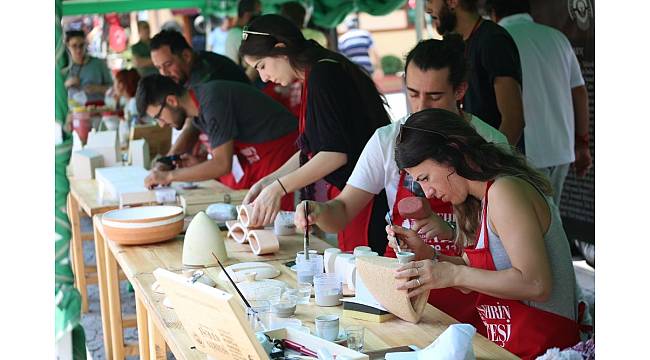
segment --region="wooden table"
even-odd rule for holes
[[[150,287],[155,281],[152,271],[159,267],[177,272],[181,271],[182,240],[178,239],[160,244],[147,246],[120,246],[104,236],[99,216],[95,216],[96,235],[107,248],[107,263],[110,268],[108,279],[116,279],[118,263],[133,285],[135,292],[140,355],[142,359],[165,359],[167,345],[178,359],[206,359],[206,355],[196,350],[174,311],[162,305],[164,295],[153,292]],[[365,351],[372,351],[412,344],[422,348],[426,347],[450,325],[456,323],[454,319],[428,304],[420,323],[412,324],[396,318],[380,324],[353,319],[341,318],[341,326],[356,324],[365,326]],[[282,264],[293,258],[302,244],[300,235],[281,239],[281,246],[287,250],[275,256],[257,257],[255,261],[266,261],[281,270],[281,276],[277,278],[295,286],[296,274]],[[517,359],[514,355],[492,343],[482,336],[477,334],[472,342],[477,359]],[[296,316],[314,333],[315,329],[314,320],[315,316],[321,314],[342,314],[342,307],[318,307],[312,298],[309,305],[298,305]],[[228,264],[244,261],[252,261],[251,256],[240,251],[235,251],[240,245],[231,240],[227,240],[226,245],[229,256]],[[119,324],[119,289],[114,281],[110,281],[109,294],[118,291],[117,298],[111,297],[111,324]],[[209,268],[204,270],[221,288],[234,293],[234,290],[229,283],[219,279],[220,268]],[[311,248],[321,251],[331,246],[312,235]],[[121,337],[113,337],[113,341],[121,341]]]
[[[82,312],[88,312],[87,289],[87,284],[98,283],[100,298],[100,307],[103,329],[110,328],[108,313],[108,299],[105,271],[105,252],[102,246],[95,241],[95,250],[97,267],[88,266],[84,264],[82,241],[96,239],[93,233],[81,233],[80,218],[82,214],[91,217],[119,208],[119,203],[100,196],[97,182],[93,180],[79,180],[70,178],[70,192],[68,196],[67,211],[70,220],[72,236],[70,249],[71,253],[72,267],[75,277],[75,287],[80,291],[82,298]],[[214,180],[197,182],[198,188],[211,188],[222,191],[231,191],[228,187]],[[107,357],[111,358],[112,350],[110,333],[104,331],[104,344]],[[177,184],[173,184],[177,190],[178,195],[189,193],[193,191],[180,188]],[[125,321],[126,325],[135,325],[135,317],[131,318],[127,317]]]

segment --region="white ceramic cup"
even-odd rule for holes
[[[397,252],[397,257],[399,265],[400,264],[406,264],[414,260],[416,255],[412,252],[404,251],[402,252]]]
[[[339,316],[330,314],[331,315],[320,315],[315,318],[316,331],[316,335],[326,340],[330,341],[334,341],[338,337],[339,331]]]
[[[343,253],[342,254],[338,254],[335,260],[335,272],[339,281],[344,284],[347,284],[345,277],[347,265],[348,265],[348,259],[352,259],[355,257],[351,254],[347,254]]]
[[[345,277],[348,288],[353,291],[355,290],[356,276],[356,263],[355,259],[349,259],[348,261],[348,265],[346,268]]]
[[[342,252],[339,248],[329,248],[324,251],[324,262],[325,272],[327,273],[331,273],[335,272],[335,260],[337,256]]]
[[[372,249],[370,247],[366,246],[359,246],[355,247],[353,252],[354,256],[364,255],[362,254],[367,253],[373,252],[372,251]]]

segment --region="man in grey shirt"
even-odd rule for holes
[[[179,168],[172,170],[153,169],[145,181],[145,186],[166,185],[174,181],[199,181],[217,178],[222,182],[232,188],[239,189],[249,188],[257,181],[275,170],[296,153],[297,121],[286,109],[258,90],[243,83],[220,80],[213,80],[187,90],[169,78],[155,74],[145,77],[140,81],[136,94],[137,109],[141,115],[146,114],[156,119],[161,126],[170,126],[183,131],[170,151],[171,154],[180,154]],[[209,137],[211,159],[203,161],[187,154],[197,142],[201,131]],[[241,169],[233,168],[233,155],[237,156]],[[187,117],[194,117],[191,126],[183,126]]]

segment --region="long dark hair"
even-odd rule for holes
[[[366,125],[375,129],[390,123],[390,118],[384,107],[387,103],[384,97],[379,92],[370,76],[358,66],[342,55],[324,48],[315,41],[305,39],[300,29],[289,20],[279,15],[270,14],[261,16],[250,22],[246,30],[253,32],[262,33],[267,35],[248,33],[246,40],[242,41],[239,51],[240,57],[247,56],[258,58],[267,57],[287,56],[290,64],[294,70],[303,71],[307,70],[322,59],[332,59],[339,63],[344,71],[350,76],[352,86],[356,89],[360,96],[361,101],[360,105],[368,116],[375,123]],[[305,148],[307,147],[305,136],[300,136],[299,143],[301,150],[301,165],[306,162]],[[311,198],[310,191],[302,197]],[[275,47],[279,43],[283,43],[285,47]]]
[[[529,182],[546,195],[552,195],[553,191],[549,182],[541,173],[529,166],[524,156],[515,149],[504,144],[489,143],[466,121],[460,115],[441,109],[427,109],[411,115],[402,128],[398,137],[395,152],[396,163],[400,169],[410,168],[418,165],[426,159],[430,159],[440,164],[452,167],[458,175],[466,179],[476,181],[489,181],[501,176],[515,176]],[[481,201],[469,195],[463,204],[453,205],[459,230],[456,240],[457,244],[462,247],[473,244],[476,231],[480,223],[481,209]]]

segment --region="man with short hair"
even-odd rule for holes
[[[451,204],[435,198],[427,199],[434,213],[427,219],[411,221],[400,215],[397,204],[401,199],[412,196],[424,197],[420,186],[404,172],[400,172],[395,161],[395,143],[402,125],[406,121],[406,117],[397,122],[377,129],[366,145],[345,187],[336,198],[325,203],[309,201],[310,225],[317,225],[326,232],[337,232],[356,216],[376,194],[385,189],[392,221],[397,225],[416,230],[426,243],[434,247],[435,251],[445,255],[458,256],[460,252],[454,241],[454,230],[448,222],[453,222],[453,210]],[[467,88],[467,64],[464,58],[464,46],[462,38],[456,34],[450,34],[439,40],[430,39],[420,42],[407,55],[405,69],[405,80],[408,100],[414,112],[432,108],[440,108],[460,114],[467,121],[488,141],[499,143],[508,143],[504,135],[472,114],[459,111],[457,101],[463,97]],[[471,302],[462,302],[467,298],[454,289],[432,290],[429,302],[462,322],[467,322],[474,306],[469,306]],[[303,228],[306,224],[303,201],[296,210],[296,225]],[[368,244],[376,251],[386,250],[384,256],[395,256],[391,247],[387,248],[385,237],[382,243]]]
[[[137,26],[139,38],[138,42],[131,46],[131,50],[133,58],[133,63],[140,76],[143,77],[158,72],[151,59],[150,48],[150,27],[147,21],[138,21]]]
[[[111,74],[106,64],[103,60],[93,57],[87,54],[85,33],[80,30],[71,30],[66,32],[65,37],[65,43],[70,55],[70,63],[68,67],[63,70],[66,77],[65,86],[68,91],[68,98],[73,99],[82,104],[80,105],[92,104],[103,105],[106,90],[112,86],[113,82]]]
[[[519,56],[516,45],[508,33],[494,22],[482,19],[478,12],[477,4],[479,0],[427,0],[425,10],[431,16],[439,34],[443,35],[453,31],[462,35],[467,47],[466,54],[470,67],[467,92],[462,100],[464,110],[474,114],[506,135],[510,144],[518,145],[525,125],[521,92],[521,69]]]
[[[564,181],[571,165],[575,165],[576,174],[583,177],[592,165],[592,160],[589,145],[589,106],[587,92],[578,61],[570,43],[566,36],[554,28],[536,23],[530,15],[530,5],[528,0],[487,0],[486,7],[493,20],[506,29],[515,41],[521,58],[523,81],[523,99],[526,124],[524,131],[526,142],[526,155],[532,165],[549,177],[554,191],[555,204],[559,207]]]
[[[140,81],[136,94],[137,109],[141,116],[145,114],[157,120],[160,126],[169,126],[183,131],[170,150],[170,154],[181,154],[180,168],[171,170],[153,169],[145,181],[145,186],[166,185],[174,181],[199,181],[218,178],[223,183],[234,189],[250,188],[255,182],[274,171],[296,153],[297,121],[288,111],[255,88],[240,82],[213,80],[188,89],[178,84],[168,77],[155,74],[144,78]],[[206,133],[209,139],[211,159],[201,162],[196,158],[187,154],[196,143],[200,132]],[[233,154],[237,156],[243,173],[232,172]],[[191,124],[184,125],[187,117],[193,118]],[[285,203],[293,207],[291,196]]]
[[[226,57],[215,53],[204,51],[194,52],[181,33],[173,30],[163,30],[153,37],[150,42],[152,62],[162,75],[167,76],[176,82],[186,87],[191,87],[212,80],[226,80],[240,82],[248,84],[249,80],[239,66]]]

